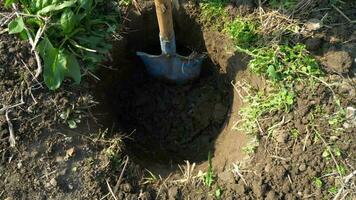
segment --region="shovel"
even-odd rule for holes
[[[205,56],[193,52],[190,56],[186,57],[177,54],[176,49],[176,44],[174,30],[173,26],[172,9],[172,0],[155,0],[155,5],[158,22],[160,33],[159,37],[160,39],[161,51],[162,51],[161,55],[151,55],[146,53],[140,52],[136,53],[141,59],[145,65],[148,73],[152,76],[165,81],[179,84],[183,84],[192,80],[196,79],[200,75],[201,67],[202,62]]]

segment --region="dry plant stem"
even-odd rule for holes
[[[11,13],[10,16],[8,16],[5,14],[0,13],[0,14],[2,17],[2,19],[0,19],[0,27],[4,26],[5,25],[12,19],[15,14],[16,13]],[[7,30],[6,28],[5,30]]]
[[[37,68],[35,76],[36,80],[41,74],[43,69],[42,68],[41,60],[39,56],[37,51],[35,50],[36,46],[36,44],[33,39],[31,34],[27,28],[26,25],[24,28],[29,39],[29,42],[32,47],[32,52],[34,53],[36,62],[37,64]],[[15,4],[12,4],[12,6],[15,11],[16,16],[19,17],[20,17],[21,14],[19,12]],[[39,37],[41,36],[40,34]],[[43,34],[43,31],[42,32]]]
[[[237,173],[235,174],[239,176],[246,186],[247,186],[247,183],[243,176],[240,172],[239,167],[238,165],[234,163],[233,166],[235,170],[233,172]]]
[[[339,198],[343,191],[344,191],[345,187],[348,183],[353,177],[354,176],[356,175],[356,170],[354,171],[350,174],[348,176],[344,177],[344,182],[342,186],[339,190],[338,192],[333,199],[334,200],[338,200]],[[340,198],[340,199],[344,199],[342,198]]]
[[[6,110],[5,116],[8,124],[9,134],[10,134],[9,139],[10,147],[14,147],[16,146],[15,133],[14,135],[13,124],[12,125],[11,121],[8,115],[9,111],[10,110]]]
[[[310,135],[310,133],[308,127],[306,126],[307,135],[306,136],[304,140],[303,151],[307,150],[306,149],[306,144],[308,139]]]
[[[122,170],[120,174],[119,179],[117,181],[116,185],[114,187],[114,191],[113,189],[114,194],[117,192],[122,179],[124,173],[129,160],[129,157],[127,156]]]
[[[106,178],[106,183],[109,191],[112,196],[115,200],[118,200],[114,193],[113,192],[111,187],[107,179]]]
[[[244,100],[244,98],[240,92],[240,91],[237,87],[233,82],[232,80],[231,83],[231,84],[234,88],[237,93],[241,99],[242,100]]]
[[[339,8],[334,5],[331,6],[336,10],[350,23],[356,23],[356,20],[352,20],[342,12]]]

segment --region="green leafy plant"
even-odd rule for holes
[[[245,98],[245,102],[249,106],[242,107],[239,112],[242,119],[240,122],[240,126],[236,129],[246,132],[248,134],[253,134],[257,132],[258,126],[258,122],[261,117],[265,114],[272,112],[278,111],[283,109],[287,112],[290,111],[294,103],[295,95],[291,92],[286,89],[278,89],[280,90],[270,92],[266,94],[262,91],[257,91],[251,90],[249,91],[250,95]]]
[[[282,45],[276,46],[272,48],[262,48],[255,51],[256,56],[251,60],[249,64],[249,68],[254,72],[258,74],[263,75],[270,80],[274,82],[279,82],[283,81],[292,82],[298,80],[306,74],[316,76],[322,75],[322,72],[318,64],[315,59],[308,55],[305,45],[298,44],[293,46],[286,45]]]
[[[228,14],[225,9],[225,5],[227,5],[228,1],[226,0],[202,0],[200,4],[201,9],[200,20],[205,23],[207,23],[217,28],[221,28],[223,27],[225,22],[228,21]]]
[[[82,116],[80,111],[77,111],[70,108],[67,108],[66,110],[60,113],[59,117],[67,124],[69,128],[73,129],[77,128],[77,123],[78,125],[81,121]]]
[[[240,18],[236,18],[236,19],[229,23],[226,23],[224,30],[225,31],[227,32],[234,41],[236,45],[241,47],[244,48],[253,48],[254,44],[257,40],[258,38],[256,24],[250,20],[244,20]]]
[[[321,179],[317,177],[315,177],[313,181],[313,183],[317,188],[321,188],[323,185],[323,183]]]
[[[300,133],[298,130],[299,129],[295,129],[295,128],[291,130],[291,134],[294,139],[295,137],[295,139],[299,137]]]
[[[106,55],[111,48],[109,41],[110,36],[118,24],[117,19],[118,15],[104,7],[111,1],[107,0],[69,0],[65,1],[51,0],[6,0],[4,4],[7,7],[16,2],[20,12],[19,16],[8,24],[8,29],[10,34],[19,34],[22,39],[31,39],[36,46],[36,49],[39,53],[44,63],[44,68],[43,72],[44,80],[49,89],[54,90],[59,88],[65,77],[71,78],[77,83],[81,83],[81,70],[80,65],[85,66],[84,71],[89,70],[94,70],[97,64],[103,61]]]
[[[219,200],[221,199],[222,195],[222,190],[219,186],[215,191],[215,198]]]

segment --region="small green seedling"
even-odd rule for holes
[[[77,126],[81,121],[81,116],[80,111],[76,111],[72,109],[68,108],[66,110],[60,113],[60,118],[67,124],[69,128],[73,129],[77,128]]]
[[[321,179],[317,177],[315,177],[313,182],[314,184],[317,188],[321,188],[323,185],[323,183]]]
[[[220,200],[222,196],[222,190],[219,186],[215,191],[215,198],[218,200]]]
[[[207,173],[204,176],[203,182],[205,186],[209,187],[209,189],[212,185],[214,180],[214,174],[213,170],[212,165],[211,155],[209,151],[208,158],[208,160],[209,164]]]
[[[339,189],[335,186],[333,186],[329,188],[328,191],[330,193],[334,195],[336,195]]]
[[[299,129],[295,129],[295,128],[291,130],[291,134],[294,139],[295,137],[295,139],[299,137],[300,134],[298,130]]]

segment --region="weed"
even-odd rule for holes
[[[337,188],[339,187],[333,186],[329,188],[328,191],[330,193],[334,195],[336,195],[339,189]]]
[[[295,137],[295,139],[299,137],[300,133],[298,130],[299,129],[295,129],[295,128],[291,130],[291,134],[294,139]]]
[[[206,23],[216,28],[221,28],[223,27],[225,22],[228,21],[228,14],[225,10],[225,5],[226,5],[228,1],[226,0],[202,0],[200,4],[201,9],[200,20],[204,23]]]
[[[176,182],[181,183],[183,183],[185,185],[192,183],[194,186],[196,178],[200,177],[198,176],[194,176],[193,174],[196,164],[194,163],[191,164],[189,161],[185,161],[186,165],[182,167],[183,166],[179,165],[179,168],[183,176],[183,178],[176,181]]]
[[[222,190],[219,186],[215,191],[215,198],[218,200],[220,200],[222,195]]]
[[[131,5],[132,1],[133,0],[119,0],[119,5],[122,6],[127,6]]]
[[[119,169],[122,163],[121,152],[122,141],[119,137],[118,139],[116,138],[117,139],[112,139],[111,144],[109,147],[104,150],[105,155],[106,155],[110,162],[111,167],[115,170]]]
[[[214,179],[214,174],[213,170],[212,165],[211,155],[209,151],[208,158],[208,160],[209,164],[207,173],[204,175],[203,180],[204,185],[210,188],[212,186]]]
[[[254,51],[258,54],[249,62],[249,67],[252,71],[256,73],[264,76],[273,82],[284,82],[291,83],[301,79],[304,74],[308,75],[319,76],[323,74],[318,64],[315,59],[308,55],[305,45],[298,44],[294,46],[284,45],[275,46],[271,48],[262,48],[257,51]],[[305,72],[302,74],[299,72]]]
[[[342,126],[343,124],[346,120],[346,114],[345,110],[341,107],[339,107],[337,111],[330,116],[327,116],[328,120],[328,122],[331,128],[333,133],[337,135],[338,134],[342,133],[343,129]],[[341,103],[336,103],[339,104]]]
[[[60,118],[67,124],[69,128],[73,129],[77,128],[77,123],[78,125],[81,121],[82,116],[80,111],[74,110],[74,107],[70,108],[68,108],[64,111],[59,114]]]
[[[252,140],[245,145],[242,149],[242,150],[248,154],[256,153],[255,152],[256,150],[259,145],[258,139],[255,137],[254,136],[253,140]]]
[[[43,60],[44,64],[44,68],[43,72],[44,80],[49,89],[54,90],[59,88],[65,77],[72,78],[76,83],[80,84],[82,74],[79,59],[85,67],[85,70],[94,70],[97,63],[99,63],[105,58],[105,54],[108,53],[111,47],[108,40],[118,24],[116,14],[105,9],[105,5],[110,1],[88,0],[71,0],[67,1],[47,0],[46,1],[38,0],[33,1],[27,0],[6,0],[4,6],[9,6],[13,3],[18,3],[20,11],[22,14],[8,24],[8,29],[10,34],[18,34],[23,39],[29,40],[33,47],[39,54]]]
[[[143,179],[145,180],[143,184],[150,184],[157,183],[159,179],[150,171],[147,169],[145,170],[148,172],[149,176]]]
[[[226,32],[227,32],[234,41],[236,45],[241,47],[244,48],[253,48],[254,45],[258,38],[257,31],[257,27],[255,23],[249,20],[244,20],[240,18],[236,18],[236,19],[229,23],[226,23],[224,30]]]
[[[313,181],[313,183],[317,188],[321,188],[323,186],[323,182],[322,182],[321,178],[315,177]]]
[[[253,134],[257,132],[258,128],[258,122],[265,114],[281,110],[285,110],[286,112],[290,111],[294,102],[295,95],[291,92],[286,89],[282,89],[279,91],[274,91],[267,94],[261,91],[256,91],[250,90],[250,95],[246,97],[245,102],[249,106],[242,107],[239,112],[240,116],[241,116],[242,120],[238,122],[241,125],[237,129],[245,132],[248,134]]]

